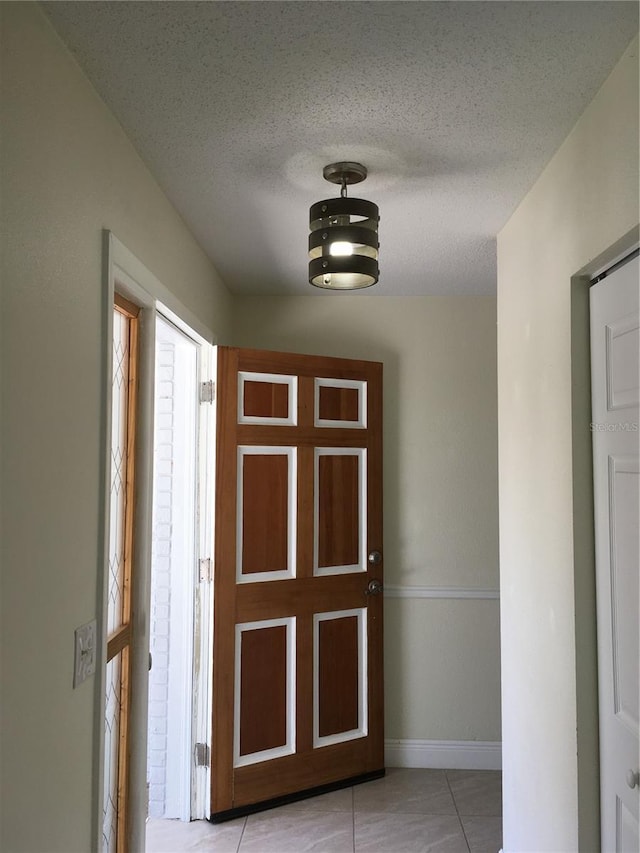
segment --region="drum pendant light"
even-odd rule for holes
[[[379,275],[378,260],[378,233],[379,215],[378,206],[370,201],[347,197],[347,186],[363,181],[367,175],[367,168],[361,164],[352,162],[339,162],[326,166],[323,170],[323,175],[326,180],[341,186],[340,197],[316,202],[310,209],[309,262],[309,281],[311,285],[330,290],[352,290],[368,287],[377,283]]]

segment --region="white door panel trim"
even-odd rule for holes
[[[240,767],[294,754],[296,749],[296,616],[277,619],[270,619],[236,624],[235,654],[234,713],[234,767]],[[240,755],[241,670],[241,650],[242,634],[249,631],[280,626],[286,626],[286,683],[287,687],[286,706],[286,743],[280,747]]]
[[[314,748],[340,743],[367,736],[368,730],[368,678],[366,668],[366,663],[368,659],[367,638],[367,608],[356,608],[346,610],[318,613],[314,614],[313,621],[313,744]],[[319,627],[321,622],[356,616],[358,623],[358,724],[357,728],[347,731],[320,737],[319,730],[320,703],[319,688]]]
[[[297,377],[291,375],[238,371],[238,424],[269,425],[297,425],[298,399],[298,384]],[[268,384],[277,384],[286,386],[288,390],[288,416],[284,418],[248,415],[244,411],[244,387],[246,382],[258,382]]]
[[[236,527],[236,581],[240,584],[282,580],[296,577],[297,541],[297,451],[295,447],[244,445],[238,447]],[[283,456],[287,458],[288,484],[287,513],[287,566],[281,570],[243,574],[242,558],[243,554],[243,466],[244,458],[251,455]]]
[[[317,427],[367,429],[367,380],[356,380],[325,378],[314,378],[314,425]],[[351,389],[358,391],[358,421],[351,421],[332,419],[324,419],[320,417],[320,390],[323,387]]]
[[[368,512],[367,501],[367,448],[321,447],[314,449],[314,497],[313,568],[314,576],[336,575],[363,572],[367,572],[367,516]],[[358,513],[359,535],[358,550],[359,562],[351,565],[319,566],[319,508],[320,504],[319,485],[319,461],[321,456],[353,456],[358,458],[358,487],[359,509]]]

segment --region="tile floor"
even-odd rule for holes
[[[147,853],[182,853],[188,851],[224,853],[498,853],[502,845],[501,822],[501,773],[497,771],[477,771],[402,769],[389,768],[384,778],[217,825],[202,821],[188,823],[153,819],[147,823]]]

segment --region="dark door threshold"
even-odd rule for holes
[[[344,788],[383,777],[386,773],[384,768],[327,784],[252,804],[245,805],[210,815],[209,821],[215,824],[296,802]]]

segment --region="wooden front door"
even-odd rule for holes
[[[256,809],[256,804],[383,772],[382,517],[382,365],[378,363],[220,347],[218,351],[217,412],[218,416],[213,678],[212,819],[222,819]]]

